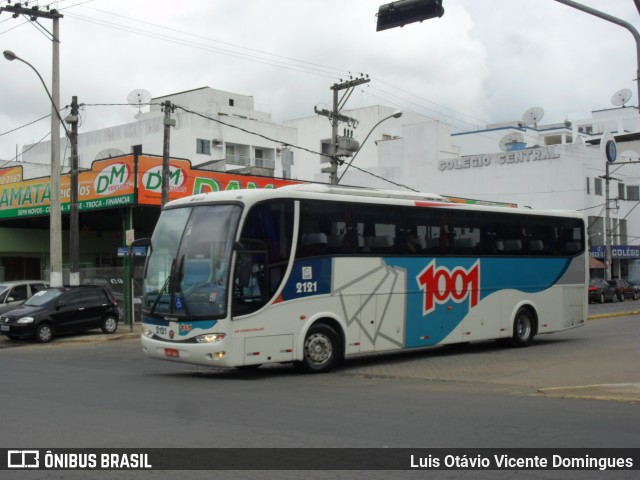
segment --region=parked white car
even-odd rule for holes
[[[49,287],[48,283],[41,280],[25,280],[23,281],[10,281],[0,283],[0,314],[11,310],[21,305],[34,294]]]

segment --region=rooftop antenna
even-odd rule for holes
[[[611,103],[615,106],[620,107],[624,107],[626,103],[630,100],[632,95],[632,91],[628,88],[624,88],[619,90],[612,95],[611,99]]]
[[[134,108],[138,107],[138,112],[135,116],[137,119],[142,113],[142,106],[148,104],[150,99],[151,99],[151,95],[149,91],[142,89],[137,89],[132,91],[128,94],[127,99],[128,104],[134,107]]]
[[[538,123],[544,116],[544,109],[541,107],[531,107],[524,113],[522,119],[525,125],[533,124],[534,128],[537,129]]]

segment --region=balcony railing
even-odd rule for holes
[[[232,155],[226,154],[226,160],[227,164],[245,166],[252,166],[262,168],[272,169],[275,170],[275,161],[270,159],[260,158],[252,158],[248,156],[240,155]]]

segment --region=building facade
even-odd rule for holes
[[[131,153],[132,146],[139,145],[146,154],[163,155],[164,133],[164,103],[168,101],[175,106],[169,117],[176,123],[170,128],[170,152],[173,157],[190,159],[194,167],[205,168],[215,171],[243,170],[280,177],[287,176],[286,165],[283,170],[283,144],[296,144],[296,130],[273,122],[269,113],[255,110],[253,97],[206,87],[150,99],[148,106],[149,111],[142,111],[143,104],[133,122],[93,131],[79,133],[78,144],[79,168],[90,168],[93,161]],[[42,142],[36,145],[24,145],[21,160],[26,163],[50,164],[50,142]],[[69,161],[65,157],[71,151],[66,138],[61,143],[61,156],[63,160],[63,171],[69,168]]]
[[[640,159],[640,117],[636,108],[622,107],[594,112],[590,119],[553,125],[526,124],[522,120],[492,125],[480,130],[452,134],[448,126],[434,121],[403,126],[399,136],[378,144],[376,165],[364,171],[347,171],[342,183],[383,188],[406,188],[486,201],[515,204],[536,209],[570,209],[584,212],[587,223],[592,257],[605,261],[606,234],[613,248],[610,276],[640,280],[640,208],[640,164],[633,163]],[[618,151],[615,161],[607,157],[607,147],[612,141]],[[603,276],[605,271],[595,270],[592,275]],[[446,156],[448,151],[460,154]]]

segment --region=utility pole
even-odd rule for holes
[[[611,250],[611,238],[612,232],[610,226],[611,219],[610,216],[610,182],[611,178],[609,174],[609,169],[610,163],[606,163],[605,178],[605,223],[604,227],[605,233],[605,280],[611,280],[612,259]]]
[[[70,183],[70,216],[69,249],[69,261],[70,285],[75,286],[80,284],[79,261],[79,216],[78,193],[78,176],[79,172],[78,157],[78,126],[79,112],[77,96],[73,96],[71,106],[71,114],[66,118],[66,122],[71,125],[71,130],[69,136],[71,144],[71,160]]]
[[[605,177],[600,176],[605,180],[605,223],[604,227],[605,235],[605,280],[611,280],[612,276],[612,240],[613,234],[612,221],[610,213],[611,208],[610,205],[611,200],[610,195],[610,180],[620,180],[610,176],[610,167],[613,163],[617,154],[614,149],[613,157],[609,152],[607,159],[608,160],[605,165]],[[619,162],[615,163],[616,166],[640,164],[640,161],[629,161],[625,162]],[[609,145],[614,142],[608,141]],[[617,203],[618,198],[615,199]],[[620,223],[616,226],[619,227]]]
[[[333,106],[332,111],[314,109],[315,113],[328,117],[331,122],[332,129],[331,138],[331,145],[330,166],[322,169],[322,173],[329,173],[330,183],[337,186],[339,180],[337,174],[337,169],[340,162],[338,158],[338,122],[345,122],[355,127],[358,122],[357,120],[340,114],[340,112],[356,86],[367,83],[371,80],[367,77],[361,76],[362,77],[335,84],[330,88],[333,92]],[[347,90],[339,100],[338,91]]]
[[[17,18],[22,15],[34,21],[41,17],[53,20],[53,27],[51,35],[52,43],[52,73],[51,96],[52,109],[51,122],[51,169],[50,192],[50,286],[63,286],[62,257],[62,245],[61,232],[62,228],[60,196],[60,127],[59,118],[60,114],[58,109],[60,93],[59,48],[60,41],[59,30],[59,19],[64,17],[56,9],[43,11],[37,6],[25,8],[18,4],[0,7],[0,14],[4,11],[13,12],[13,17]]]
[[[175,108],[168,99],[163,103],[164,115],[164,128],[163,157],[162,180],[162,191],[161,206],[163,207],[169,200],[169,196],[170,160],[170,127],[175,126],[176,122],[175,119],[171,119],[171,114]]]

